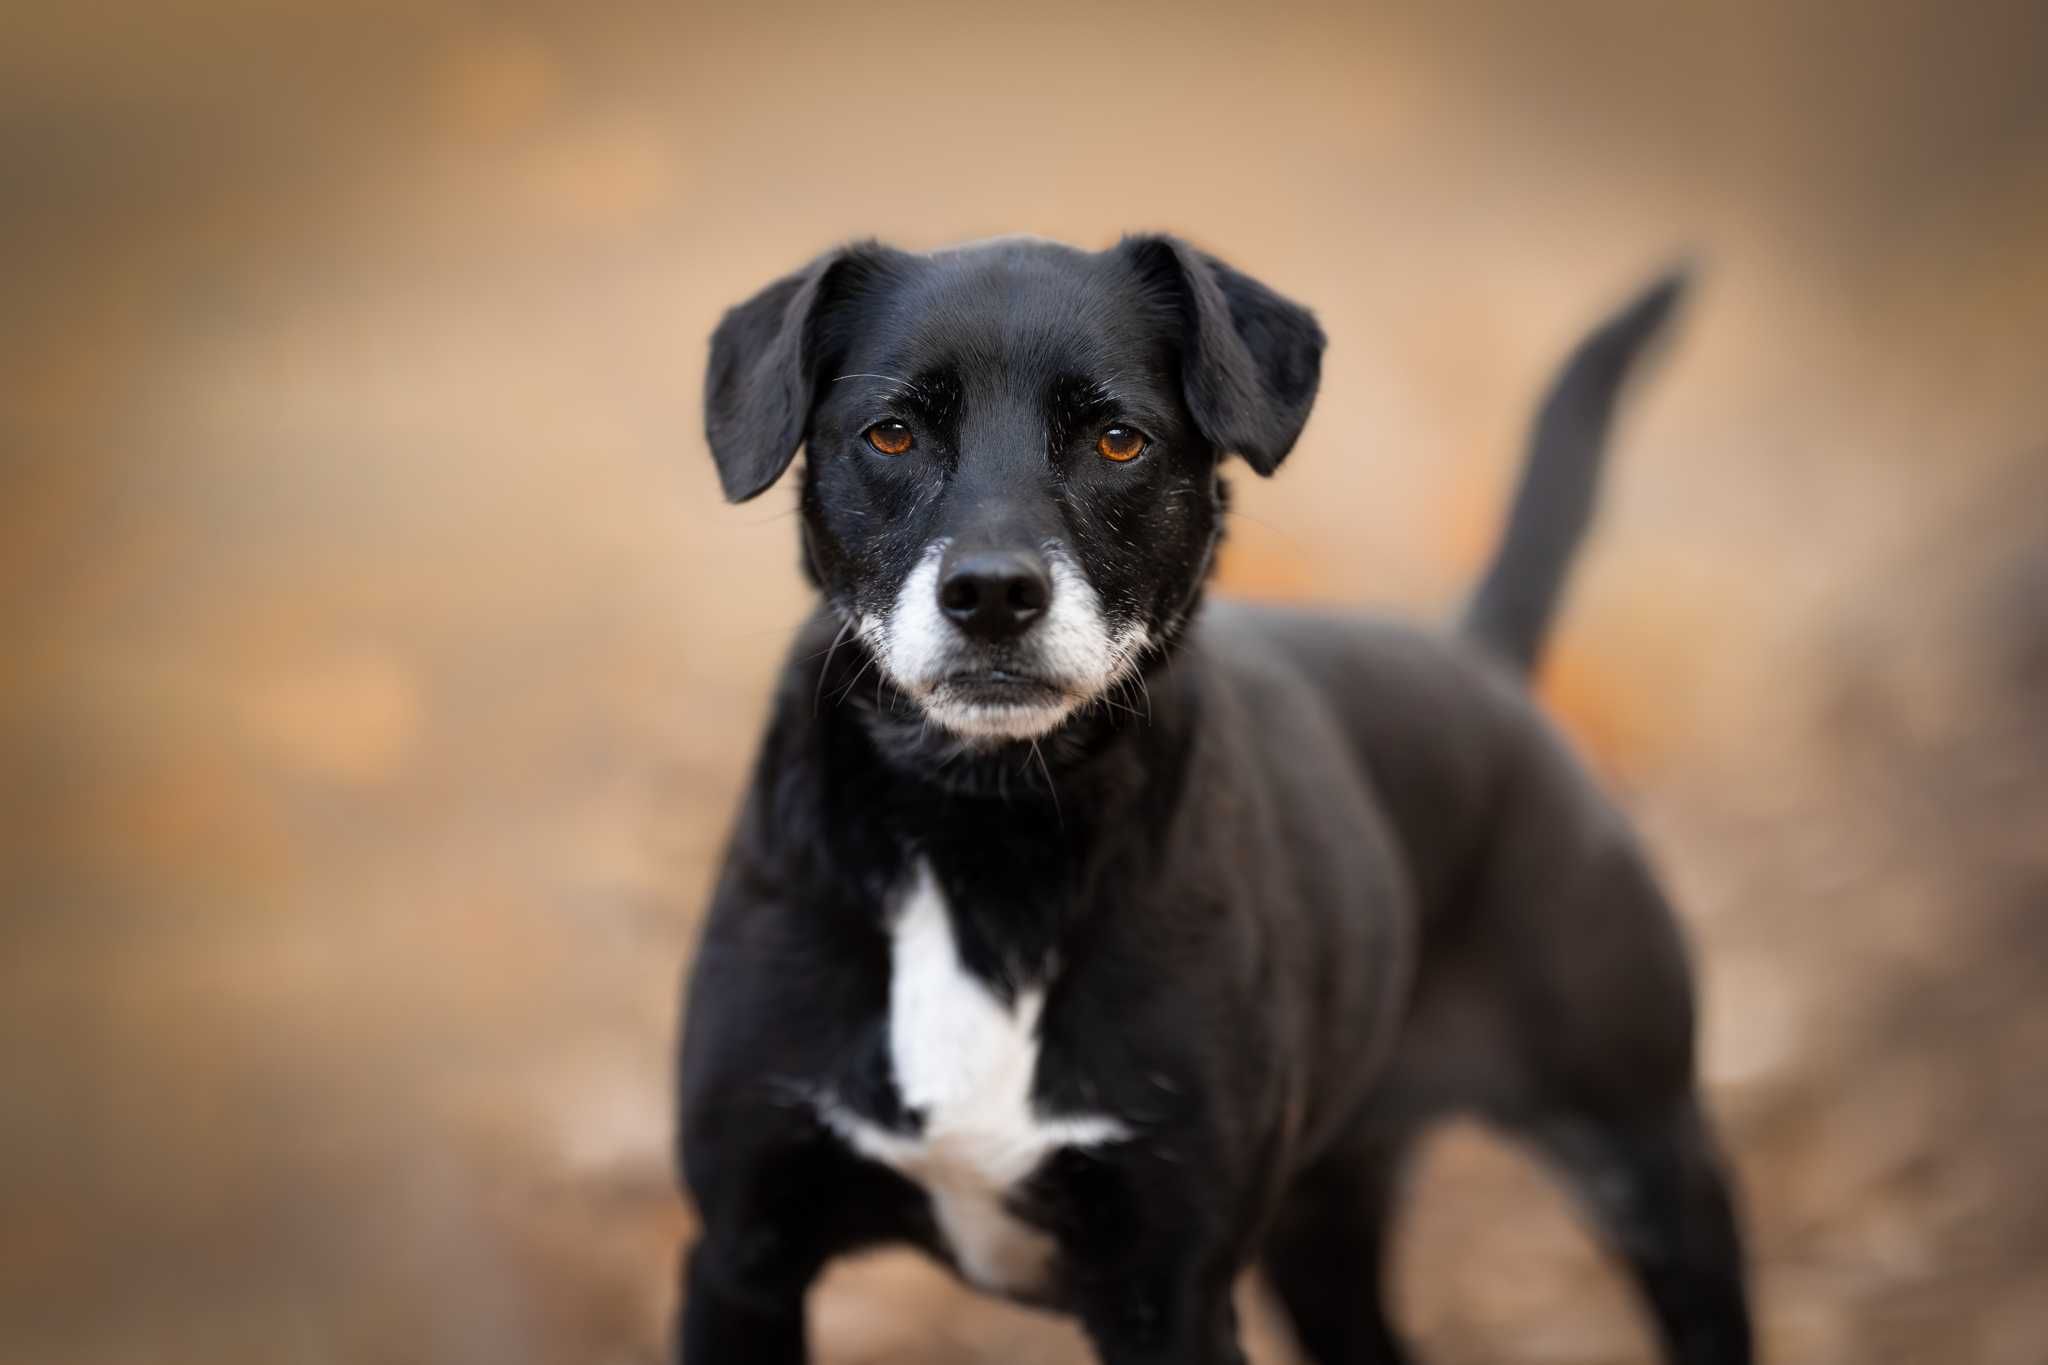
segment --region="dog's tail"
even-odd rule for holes
[[[1554,382],[1540,410],[1502,540],[1464,613],[1463,632],[1523,674],[1533,672],[1575,551],[1591,520],[1608,431],[1620,389],[1647,343],[1657,336],[1688,285],[1690,269],[1682,265],[1665,273],[1582,341]]]

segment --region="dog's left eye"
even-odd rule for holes
[[[864,438],[871,447],[879,453],[891,456],[900,455],[908,451],[913,443],[912,433],[907,425],[899,421],[890,420],[878,423],[868,428],[864,433]]]
[[[1104,458],[1117,463],[1128,462],[1143,453],[1149,443],[1145,435],[1137,429],[1123,426],[1112,426],[1101,434],[1096,444],[1097,451]]]

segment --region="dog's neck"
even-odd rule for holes
[[[887,913],[921,859],[946,883],[962,960],[1001,994],[1049,970],[1062,956],[1061,944],[1088,907],[1118,895],[1111,887],[1148,876],[1178,824],[1201,708],[1201,671],[1189,656],[1158,649],[1143,660],[1150,705],[1084,708],[1037,742],[983,747],[964,744],[929,724],[911,699],[893,691],[863,647],[839,635],[840,619],[822,608],[800,633],[736,850],[748,875],[796,903],[814,903],[823,912]]]

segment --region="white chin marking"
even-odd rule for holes
[[[936,695],[922,700],[923,711],[938,725],[963,739],[993,741],[1028,741],[1049,733],[1067,718],[1079,704],[1080,698],[1040,706],[958,703]]]
[[[1045,548],[1054,586],[1049,610],[1022,639],[1025,667],[1059,690],[1058,698],[1034,703],[996,704],[962,701],[948,696],[944,676],[960,664],[964,641],[938,606],[938,572],[948,542],[941,538],[927,546],[916,567],[907,575],[887,616],[862,615],[856,628],[898,688],[915,698],[930,720],[953,735],[971,742],[1029,741],[1049,733],[1080,708],[1124,679],[1151,638],[1140,624],[1111,630],[1097,593],[1083,572],[1055,547]]]

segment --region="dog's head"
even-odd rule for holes
[[[727,498],[741,502],[766,490],[804,447],[805,562],[826,597],[894,685],[942,729],[968,742],[1035,739],[1108,692],[1176,634],[1200,589],[1220,527],[1219,457],[1233,453],[1270,475],[1297,440],[1317,390],[1324,336],[1309,311],[1174,238],[1148,236],[1093,254],[1039,240],[1009,239],[923,255],[864,245],[830,253],[729,311],[712,339],[706,391],[707,433]]]

